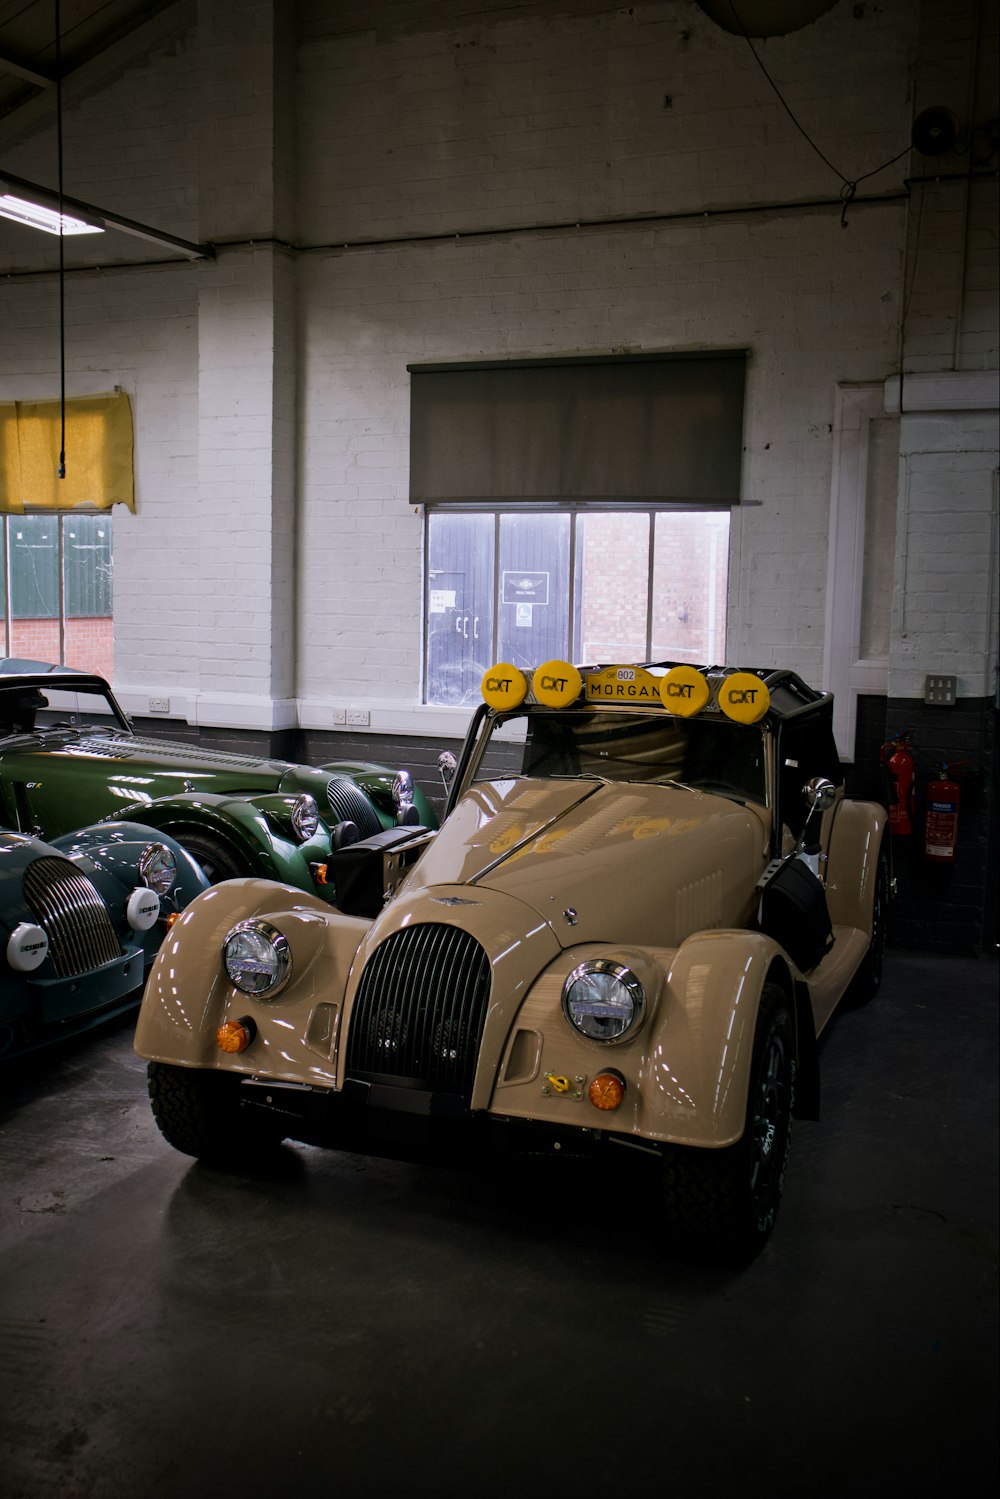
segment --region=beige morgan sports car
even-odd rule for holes
[[[843,997],[870,998],[880,981],[890,871],[884,809],[846,799],[832,731],[832,701],[790,672],[665,664],[581,668],[550,661],[528,676],[503,663],[485,674],[480,705],[451,776],[447,814],[438,832],[403,827],[340,846],[333,855],[337,908],[292,887],[256,878],[228,881],[195,898],[164,943],[145,990],[136,1037],[160,1131],[179,1151],[240,1166],[284,1137],[350,1150],[404,1157],[511,1148],[639,1153],[658,1176],[667,1226],[676,1239],[742,1260],[767,1240],[781,1199],[792,1115],[817,1116],[817,1038]]]

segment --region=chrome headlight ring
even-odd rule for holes
[[[138,860],[138,875],[143,884],[157,893],[161,897],[169,893],[177,879],[177,862],[173,851],[162,843],[151,843],[144,848]]]
[[[261,918],[251,918],[238,924],[230,930],[223,942],[222,951],[223,966],[230,981],[240,991],[257,999],[269,1001],[276,997],[288,981],[291,971],[291,953],[287,938],[272,924]]]
[[[636,1030],[644,1012],[646,999],[644,987],[636,974],[624,964],[607,959],[586,959],[569,974],[563,986],[562,1005],[564,1015],[574,1030],[588,1039],[608,1044],[615,1044],[629,1038]]]
[[[317,802],[310,793],[302,793],[297,798],[291,810],[290,816],[293,829],[300,842],[306,842],[315,835],[319,825],[319,812]]]
[[[392,796],[397,815],[401,818],[413,804],[414,791],[412,774],[407,770],[401,769],[394,775],[392,783]]]

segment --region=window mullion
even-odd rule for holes
[[[64,533],[65,517],[57,516],[57,557],[58,579],[58,625],[59,659],[60,664],[66,664],[65,641],[65,577],[64,554]]]
[[[6,639],[6,654],[11,655],[13,651],[12,602],[11,572],[9,550],[9,517],[5,516],[3,520],[3,561],[5,585],[5,617]]]
[[[648,514],[647,570],[646,650],[645,657],[647,662],[652,661],[653,605],[654,580],[655,536],[655,512],[651,511]]]
[[[576,509],[571,509],[570,514],[568,605],[568,626],[567,630],[568,654],[570,661],[578,660],[581,654],[580,644],[575,637],[575,595],[577,516]]]
[[[501,606],[500,597],[500,548],[501,544],[500,527],[501,518],[499,511],[494,511],[493,577],[492,603],[490,663],[497,662],[499,655],[499,623]]]

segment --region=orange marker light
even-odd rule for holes
[[[172,912],[167,915],[166,920],[166,924],[168,931],[180,918],[181,912]]]
[[[624,1100],[626,1085],[624,1079],[619,1073],[608,1071],[597,1074],[590,1083],[588,1089],[588,1099],[595,1108],[605,1111],[612,1111],[618,1109]]]
[[[251,1027],[245,1021],[227,1021],[218,1027],[216,1034],[217,1045],[224,1052],[232,1054],[241,1053],[247,1049],[254,1037]]]

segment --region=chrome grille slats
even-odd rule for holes
[[[367,797],[350,779],[340,776],[334,776],[328,781],[326,791],[333,822],[351,821],[357,826],[363,839],[374,836],[382,831],[382,826],[377,815]]]
[[[448,928],[442,926],[432,929],[418,963],[414,964],[409,976],[406,995],[406,1006],[416,1010],[414,1041],[415,1055],[426,1055],[428,1047],[433,1045],[433,1019],[430,1006],[419,1007],[419,996],[433,979],[434,974],[441,966],[442,951]],[[442,992],[448,993],[444,970],[441,974]]]
[[[442,992],[450,997],[446,1012],[442,1017],[433,1037],[433,1045],[439,1061],[451,1081],[457,1081],[455,1075],[459,1069],[463,1052],[462,1042],[467,1040],[467,1036],[463,1033],[462,1024],[466,1019],[461,1002],[465,978],[463,959],[468,957],[455,945],[451,949],[449,970],[444,977]],[[478,1052],[478,1035],[475,1048]],[[451,1054],[452,1050],[457,1054],[454,1058]]]
[[[28,866],[24,875],[24,895],[27,903],[49,940],[49,953],[56,975],[61,978],[72,977],[99,967],[121,956],[122,948],[103,900],[91,880],[69,861],[55,856],[41,856]]]
[[[427,923],[405,928],[389,936],[375,949],[362,974],[350,1022],[347,1057],[348,1076],[393,1077],[428,1089],[459,1094],[469,1101],[486,1013],[490,984],[490,959],[476,939],[462,929],[441,923]]]

